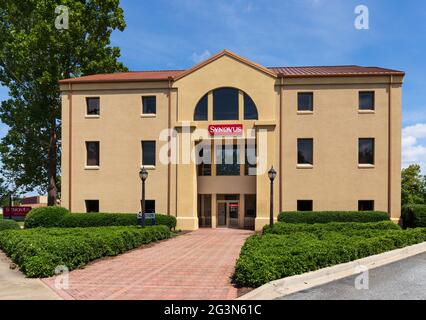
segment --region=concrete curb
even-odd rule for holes
[[[338,265],[299,275],[294,276],[281,279],[270,282],[238,298],[237,300],[271,300],[300,291],[304,290],[361,273],[365,268],[372,269],[414,256],[426,252],[426,241],[419,244],[391,251]]]

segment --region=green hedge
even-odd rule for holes
[[[20,227],[18,223],[16,221],[12,220],[0,219],[0,231],[12,229],[20,229]]]
[[[311,224],[318,223],[341,222],[360,222],[362,223],[367,222],[390,221],[389,215],[385,212],[371,212],[369,211],[365,212],[361,212],[327,211],[322,212],[284,212],[280,213],[278,219],[280,222],[295,223],[306,223]]]
[[[306,232],[318,234],[322,232],[331,232],[329,231],[339,232],[347,235],[355,233],[359,231],[363,232],[367,230],[401,230],[400,226],[390,221],[382,221],[380,222],[367,223],[351,222],[346,223],[338,222],[334,222],[322,224],[301,224],[281,223],[281,222],[274,224],[272,230],[269,226],[265,226],[263,230],[264,234],[268,233],[285,235],[296,232]]]
[[[0,247],[20,268],[28,277],[49,277],[54,275],[56,266],[65,266],[70,270],[81,267],[96,259],[107,256],[114,256],[153,241],[169,238],[171,233],[167,226],[155,226],[144,228],[133,226],[121,227],[77,228],[41,228],[22,230],[8,230],[0,233]]]
[[[70,212],[66,208],[55,206],[47,206],[49,207],[44,207],[32,209],[27,215],[25,219],[25,228],[50,227],[58,227],[60,223],[61,219],[62,219]]]
[[[377,230],[371,229],[363,231],[359,230],[358,234],[353,230],[346,233],[333,231],[313,232],[291,232],[287,235],[275,234],[256,235],[249,238],[244,245],[237,263],[234,277],[237,284],[241,286],[257,287],[274,280],[304,273],[377,254],[426,241],[426,229],[392,230]]]
[[[426,205],[407,205],[409,206],[404,206],[402,210],[402,214],[403,226],[406,228],[426,227]]]
[[[70,214],[66,209],[58,207],[48,207],[31,210],[25,221],[25,228],[50,227],[70,228],[83,227],[121,226],[126,226],[137,225],[137,214],[114,213],[74,213]],[[156,225],[165,225],[172,229],[176,227],[176,218],[171,216],[156,214]],[[147,225],[151,225],[151,220],[147,220]]]

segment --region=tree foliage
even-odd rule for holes
[[[40,192],[48,192],[50,205],[56,203],[57,188],[60,158],[60,125],[61,107],[58,81],[65,78],[98,73],[107,73],[126,70],[122,63],[117,61],[121,50],[110,45],[110,35],[115,30],[123,31],[125,27],[124,16],[118,0],[1,0],[0,5],[0,83],[8,87],[10,99],[2,102],[0,109],[0,120],[9,126],[10,130],[0,143],[0,152],[5,171],[11,175],[16,185],[24,191],[36,190]],[[66,6],[68,15],[68,29],[59,30],[55,22],[64,11],[57,11],[59,5]]]
[[[426,176],[421,174],[421,167],[418,165],[411,165],[407,168],[402,170],[402,182],[401,189],[402,205],[419,204],[426,204]]]

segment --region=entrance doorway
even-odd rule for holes
[[[238,200],[217,200],[217,227],[239,228],[239,211],[240,205]]]

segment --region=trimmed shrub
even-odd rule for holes
[[[26,219],[25,228],[48,227],[70,228],[87,227],[119,226],[132,226],[137,225],[137,214],[121,213],[67,213],[57,216],[57,220],[54,222],[49,219],[47,220],[42,220],[43,213],[41,214],[37,213],[37,217],[36,222],[31,221],[35,219],[30,215],[29,216],[31,223],[27,223]],[[173,216],[169,216],[158,214],[156,214],[156,225],[165,225],[172,229],[176,227],[176,218]],[[151,225],[151,220],[147,220],[147,225]]]
[[[20,268],[30,278],[43,277],[49,277],[54,275],[56,267],[62,265],[71,270],[81,267],[96,259],[107,256],[114,256],[148,243],[171,237],[171,232],[167,226],[155,226],[144,228],[133,226],[121,227],[77,228],[41,228],[22,230],[9,230],[0,232],[0,247]]]
[[[425,228],[426,226],[426,205],[407,205],[402,208],[402,219],[404,228],[412,228],[421,227]]]
[[[280,222],[295,223],[306,223],[311,224],[318,223],[341,222],[357,222],[364,223],[369,222],[388,221],[390,220],[389,215],[385,212],[370,211],[362,212],[354,211],[356,212],[332,211],[326,211],[322,212],[284,212],[280,213],[278,219]]]
[[[12,229],[20,229],[20,227],[18,223],[16,221],[12,220],[0,219],[0,231]]]
[[[400,226],[390,221],[383,221],[379,222],[367,223],[351,222],[347,223],[337,222],[333,222],[321,224],[296,224],[284,223],[280,222],[275,224],[272,229],[268,225],[263,228],[263,233],[268,233],[285,235],[296,232],[306,232],[313,233],[334,231],[335,232],[339,232],[343,234],[353,234],[359,231],[374,230],[401,230]]]
[[[369,235],[349,235],[334,231],[325,231],[317,233],[295,231],[287,235],[275,234],[256,235],[248,238],[242,249],[236,267],[234,278],[239,286],[257,287],[274,280],[300,274],[351,261],[426,241],[426,229],[395,230],[391,229],[371,229],[366,231]]]
[[[70,212],[65,208],[57,206],[47,206],[49,207],[44,207],[32,209],[27,215],[25,219],[25,228],[49,227],[57,227],[63,217]]]

